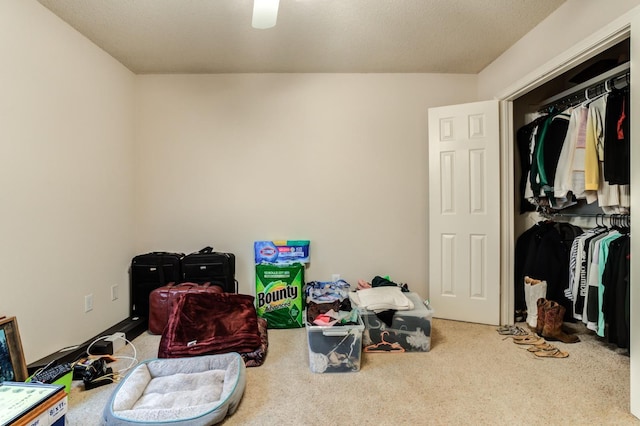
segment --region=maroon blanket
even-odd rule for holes
[[[244,352],[240,353],[240,354],[244,361],[246,367],[256,367],[262,365],[264,362],[267,354],[268,348],[268,331],[267,320],[259,317],[258,320],[258,325],[259,331],[261,338],[261,344],[255,351],[249,352]]]
[[[253,296],[231,293],[205,294],[185,293],[175,305],[168,323],[161,336],[158,354],[158,358],[171,358],[233,352],[250,353],[258,350],[263,342],[259,331],[257,314],[255,309]]]

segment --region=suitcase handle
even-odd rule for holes
[[[199,253],[204,254],[213,253],[213,247],[209,246],[207,246],[199,251]]]
[[[172,287],[186,287],[190,288],[197,287],[209,287],[211,283],[210,282],[206,282],[202,284],[195,283],[191,282],[184,282],[176,284],[177,283],[172,282],[168,284],[167,285],[167,286]]]

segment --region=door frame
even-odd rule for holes
[[[632,26],[636,39],[640,40],[640,5],[620,17],[592,35],[527,75],[495,97],[500,101],[501,135],[501,143],[500,158],[502,171],[500,196],[502,224],[501,233],[501,323],[512,324],[514,316],[514,296],[513,283],[515,255],[514,217],[515,203],[515,188],[513,168],[515,146],[513,116],[513,101],[521,96],[542,85],[627,38],[631,38],[631,81],[640,82],[640,41],[635,42],[631,36]],[[640,419],[640,311],[640,291],[634,291],[633,285],[631,289],[630,390],[630,412]],[[640,106],[640,83],[634,83],[631,90],[631,104]],[[640,284],[640,268],[634,268],[632,263],[630,283]],[[634,150],[632,145],[630,162],[640,165],[640,149]],[[640,188],[640,173],[634,173],[632,168],[631,177],[632,188]],[[640,119],[631,122],[631,134],[640,135]],[[640,211],[640,196],[634,196],[631,201],[631,210]],[[640,253],[640,238],[631,241],[631,251]],[[631,216],[631,226],[640,229],[640,215]]]

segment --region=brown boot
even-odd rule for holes
[[[544,317],[544,323],[542,333],[543,337],[549,340],[558,340],[564,343],[574,343],[579,341],[578,336],[566,334],[562,330],[563,320],[565,312],[565,308],[554,301],[548,300],[545,308]]]
[[[540,298],[536,301],[537,309],[537,321],[535,329],[535,332],[540,335],[542,334],[545,321],[545,315],[546,307],[549,301],[544,298]]]

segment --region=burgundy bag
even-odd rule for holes
[[[211,294],[224,292],[222,288],[216,285],[211,286],[210,283],[199,284],[190,282],[176,284],[173,282],[153,290],[149,296],[149,332],[153,334],[161,334],[168,322],[171,313],[180,295],[187,293],[207,293]]]

